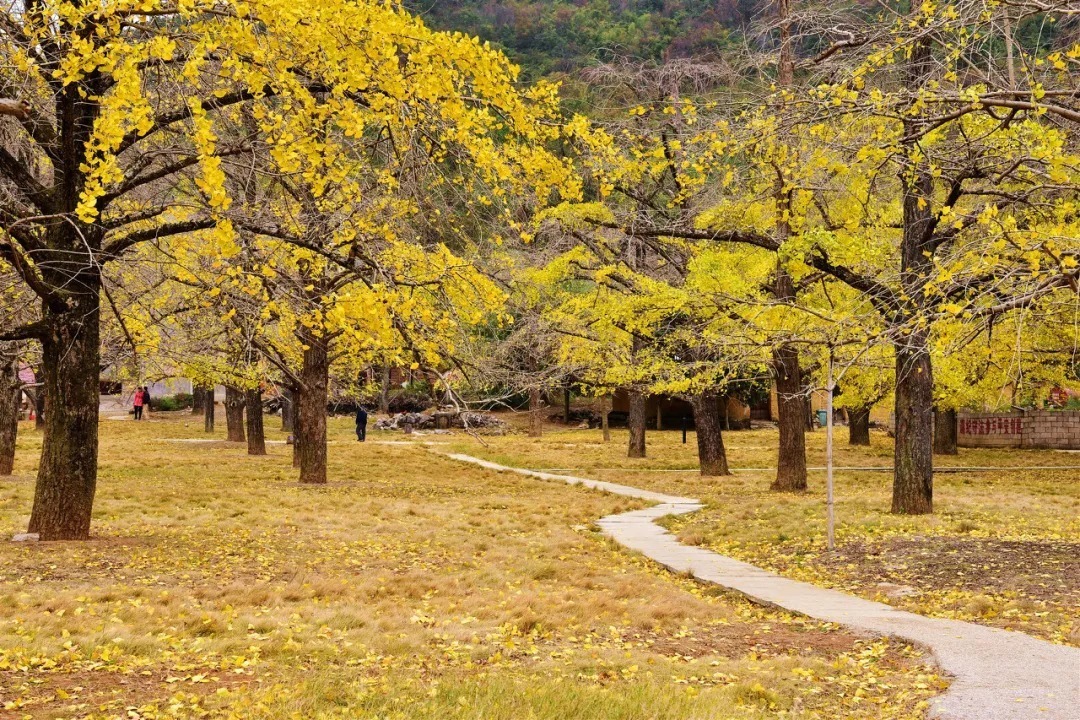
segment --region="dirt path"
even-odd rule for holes
[[[1080,703],[1080,650],[1039,640],[1024,634],[964,622],[930,618],[843,593],[783,577],[705,549],[682,545],[655,521],[665,516],[691,513],[704,507],[697,499],[671,496],[630,486],[565,475],[507,467],[462,454],[450,454],[456,460],[546,480],[575,484],[615,494],[658,503],[650,508],[604,517],[598,523],[605,533],[624,546],[637,551],[672,570],[740,592],[751,599],[825,621],[838,623],[862,632],[897,637],[929,649],[942,670],[954,679],[949,689],[933,701],[930,717],[945,720],[1074,720]]]

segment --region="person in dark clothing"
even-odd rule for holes
[[[368,417],[367,412],[363,406],[359,406],[356,415],[356,432],[358,441],[363,442],[366,440],[366,429]]]

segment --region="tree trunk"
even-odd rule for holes
[[[0,476],[11,475],[13,471],[18,427],[19,400],[21,395],[18,373],[18,361],[16,355],[0,355]]]
[[[100,353],[99,324],[99,296],[100,280],[96,273],[86,269],[71,282],[82,291],[70,299],[68,312],[55,313],[45,306],[45,318],[51,325],[41,341],[45,404],[46,408],[44,435],[33,506],[28,531],[39,534],[41,540],[79,540],[88,538],[97,476]]]
[[[248,455],[267,455],[263,423],[262,391],[258,388],[246,390],[245,397],[245,405],[247,428]]]
[[[46,402],[44,388],[44,367],[38,369],[35,375],[36,380],[39,384],[34,393],[33,398],[35,414],[35,430],[44,431],[45,423],[44,424],[45,402]]]
[[[700,471],[702,476],[725,476],[730,474],[723,441],[718,396],[710,393],[692,395],[691,402],[693,410],[699,457]]]
[[[294,424],[296,401],[296,395],[294,389],[290,387],[285,389],[281,395],[281,418],[282,422],[281,431],[290,433],[294,431]]]
[[[657,432],[663,429],[662,413],[661,406],[659,398],[657,399],[656,416],[656,422],[655,424]]]
[[[215,389],[212,385],[206,388],[206,393],[204,401],[204,431],[207,433],[213,433],[215,428],[215,409],[216,404],[215,393]]]
[[[780,54],[778,66],[778,84],[783,88],[791,88],[794,83],[794,55],[790,15],[790,0],[777,0],[777,13],[780,24]]]
[[[934,438],[933,453],[940,455],[958,455],[957,440],[957,415],[956,410],[934,411]]]
[[[389,396],[391,384],[391,369],[389,365],[382,365],[381,373],[381,377],[379,401],[379,412],[385,415],[389,415]]]
[[[871,444],[870,440],[869,423],[871,407],[870,405],[862,407],[849,409],[849,444],[856,446],[868,446]]]
[[[905,142],[905,161],[899,175],[903,184],[900,286],[903,290],[900,322],[915,328],[897,328],[895,344],[895,424],[894,477],[892,512],[904,514],[924,514],[932,512],[933,467],[933,439],[932,420],[933,390],[932,367],[928,347],[929,330],[913,321],[922,319],[927,311],[926,285],[933,272],[934,180],[923,150],[913,140]],[[903,80],[910,87],[921,87],[932,72],[934,65],[929,38],[922,38],[914,45],[905,67]],[[926,118],[908,113],[903,120],[904,137],[916,138],[926,126]]]
[[[307,484],[325,484],[327,480],[327,418],[329,361],[327,344],[322,338],[306,337],[303,343],[309,347],[304,352],[301,379],[302,386],[298,407],[299,428],[296,434],[299,444],[300,468],[300,482]]]
[[[646,458],[646,396],[640,391],[632,389],[629,393],[629,415],[628,420],[629,434],[628,458]]]
[[[920,331],[912,335],[907,342],[899,344],[896,348],[894,483],[893,487],[892,512],[903,514],[924,514],[932,512],[933,465],[932,454],[932,417],[933,387],[931,361],[926,348],[925,334]]]
[[[541,437],[543,430],[543,420],[541,412],[542,406],[542,399],[540,389],[531,389],[529,392],[529,401],[530,423],[529,435],[533,437]]]
[[[808,412],[808,396],[804,395],[798,349],[789,345],[785,345],[774,350],[772,363],[777,398],[779,441],[777,475],[771,486],[771,490],[788,492],[805,490],[807,486],[805,436]],[[778,266],[773,295],[782,300],[794,300],[796,295],[792,279],[782,268]]]
[[[204,413],[204,406],[206,395],[206,390],[203,386],[197,385],[193,385],[192,392],[192,415],[200,415]]]
[[[32,285],[42,301],[41,363],[45,414],[42,447],[28,532],[39,534],[41,541],[88,539],[97,479],[100,360],[100,297],[102,288],[99,263],[104,231],[101,226],[81,222],[75,213],[86,185],[86,162],[101,102],[92,96],[106,87],[90,77],[98,74],[90,71],[83,80],[72,82],[57,90],[54,100],[57,119],[57,133],[47,195],[47,214],[53,216],[34,239],[41,247],[30,249],[36,267],[31,272],[39,278]],[[5,231],[10,231],[12,218],[5,218]]]
[[[227,430],[227,441],[232,442],[245,442],[244,421],[244,393],[238,389],[231,386],[226,386],[225,406]]]
[[[302,392],[296,388],[290,388],[289,393],[290,401],[292,408],[290,424],[293,438],[293,446],[292,461],[293,467],[299,469],[301,466],[300,441],[300,425],[299,408]]]
[[[609,414],[611,410],[611,400],[610,396],[604,396],[601,401],[601,424],[603,436],[603,441],[606,443],[611,441],[611,434],[609,424]]]
[[[802,395],[802,381],[798,350],[789,344],[774,350],[772,363],[776,384],[779,433],[777,475],[771,486],[771,490],[788,492],[805,490],[807,486],[805,435],[807,430],[813,430],[811,406],[809,393]],[[780,54],[778,68],[778,84],[785,89],[793,88],[795,59],[792,36],[790,0],[778,0],[777,7],[780,31]],[[777,228],[781,244],[785,243],[791,235],[792,194],[781,177],[775,190],[779,222]],[[778,260],[773,287],[773,296],[780,301],[795,302],[797,295],[796,288],[782,261]]]
[[[571,391],[569,387],[565,387],[564,390],[564,424],[568,426],[571,425],[571,418],[570,414],[571,406]]]

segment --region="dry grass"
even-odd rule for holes
[[[599,431],[554,428],[541,439],[512,436],[488,440],[488,448],[460,436],[454,447],[515,466],[559,468],[596,478],[703,499],[709,505],[704,511],[665,522],[688,544],[702,545],[800,579],[847,590],[924,614],[957,618],[1024,631],[1058,642],[1080,644],[1080,481],[1080,470],[1015,470],[1022,466],[1080,466],[1080,453],[961,448],[959,457],[936,457],[938,467],[999,467],[1004,469],[938,473],[935,483],[935,516],[914,517],[889,515],[891,473],[841,469],[836,475],[838,554],[825,553],[824,472],[812,470],[807,494],[774,494],[767,489],[775,474],[777,431],[760,430],[725,433],[733,477],[701,478],[697,472],[695,439],[692,432],[683,446],[680,432],[649,433],[648,459],[630,461],[625,457],[626,431],[615,431],[612,443],[603,444]],[[845,429],[838,431],[837,467],[891,467],[892,440],[876,431],[870,448],[847,446]],[[808,461],[811,466],[824,466],[824,432],[808,434]]]
[[[916,651],[900,644],[857,638],[839,629],[757,607],[663,572],[616,547],[595,531],[592,520],[635,505],[600,493],[457,464],[421,447],[352,442],[346,419],[331,422],[330,486],[298,486],[284,446],[271,444],[269,457],[247,458],[242,446],[168,441],[202,437],[200,424],[183,415],[157,416],[149,423],[102,422],[102,467],[91,542],[0,545],[0,718],[491,718],[591,719],[825,717],[921,717],[927,698],[943,686]],[[6,536],[25,528],[40,437],[24,426],[15,479],[0,481],[0,531]],[[527,442],[512,438],[497,441],[506,453]],[[370,440],[402,439],[374,431]]]

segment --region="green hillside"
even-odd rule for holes
[[[598,59],[608,59],[614,55],[656,60],[675,57],[715,55],[738,41],[738,29],[747,25],[768,0],[524,0],[407,0],[406,5],[434,27],[464,31],[490,41],[523,66],[526,76],[533,77],[571,71]]]

